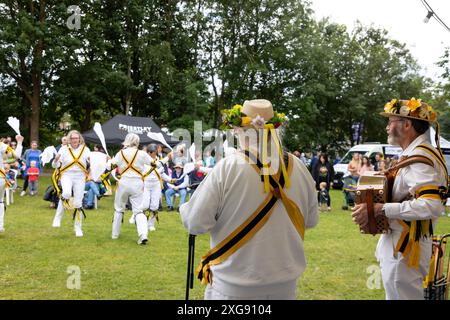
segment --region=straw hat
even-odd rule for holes
[[[424,102],[419,99],[412,98],[409,100],[404,100],[394,99],[387,103],[384,108],[384,111],[379,114],[386,117],[394,116],[425,121],[432,123],[436,122],[437,118],[437,114],[431,106]]]
[[[255,100],[246,100],[243,105],[242,109],[242,113],[246,114],[249,117],[254,118],[258,116],[258,115],[266,120],[266,121],[274,117],[274,112],[273,107],[270,101],[263,99],[257,99]]]

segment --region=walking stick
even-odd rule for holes
[[[186,300],[189,300],[189,289],[193,289],[194,275],[194,267],[195,247],[195,235],[189,234],[189,241],[188,247],[189,245],[188,254],[188,264],[187,271],[186,292]]]

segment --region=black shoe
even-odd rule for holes
[[[168,209],[168,211],[172,211],[175,209],[173,207],[169,206]]]
[[[342,206],[342,210],[348,210],[348,206]]]

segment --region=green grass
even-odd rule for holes
[[[43,191],[50,181],[48,177],[42,177],[39,186],[39,195],[34,197],[15,195],[15,203],[7,208],[5,216],[5,233],[0,234],[0,299],[185,299],[185,290],[188,236],[177,213],[161,212],[157,231],[149,234],[149,246],[138,246],[136,228],[128,223],[130,212],[126,212],[119,240],[111,240],[111,223],[113,211],[113,197],[106,197],[99,201],[99,210],[86,210],[87,218],[83,226],[84,238],[75,238],[70,214],[66,212],[60,229],[50,227],[56,210],[48,208],[50,203],[42,200]],[[349,211],[339,211],[343,199],[341,191],[331,191],[333,211],[321,214],[319,226],[306,232],[305,247],[308,265],[298,285],[298,299],[384,299],[383,288],[371,290],[367,288],[366,282],[370,275],[366,271],[370,265],[376,265],[374,251],[378,237],[361,235],[351,220]],[[69,275],[66,269],[71,266],[79,266],[81,271],[81,290],[69,290],[66,285]],[[195,267],[209,247],[209,235],[197,236]],[[190,294],[191,299],[202,299],[204,289],[197,280]],[[442,217],[439,222],[437,233],[450,232],[450,218]]]

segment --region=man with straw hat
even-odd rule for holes
[[[448,181],[448,172],[439,145],[439,125],[436,120],[436,113],[431,106],[419,99],[413,98],[409,100],[402,100],[394,99],[385,105],[384,111],[381,115],[389,118],[386,129],[388,136],[388,143],[400,146],[403,150],[401,154],[400,161],[386,172],[389,188],[387,204],[375,204],[374,211],[375,216],[384,215],[389,219],[389,233],[381,235],[375,254],[380,263],[382,277],[387,299],[424,299],[424,284],[423,280],[429,272],[432,247],[432,234],[436,226],[436,221],[443,209],[443,202],[446,197]],[[358,204],[353,210],[353,220],[360,225],[367,225],[367,204]],[[430,124],[437,123],[437,149],[430,144],[429,130]]]
[[[245,101],[243,106],[237,105],[223,112],[223,129],[233,128],[238,137],[241,150],[222,159],[206,177],[198,187],[190,200],[180,208],[181,217],[184,225],[192,235],[211,233],[211,250],[204,256],[197,270],[198,278],[207,286],[204,299],[295,299],[298,279],[304,271],[306,266],[303,243],[305,229],[313,227],[318,223],[318,207],[314,181],[304,164],[296,157],[281,150],[281,142],[276,129],[285,121],[285,115],[274,112],[269,100],[259,100]]]

